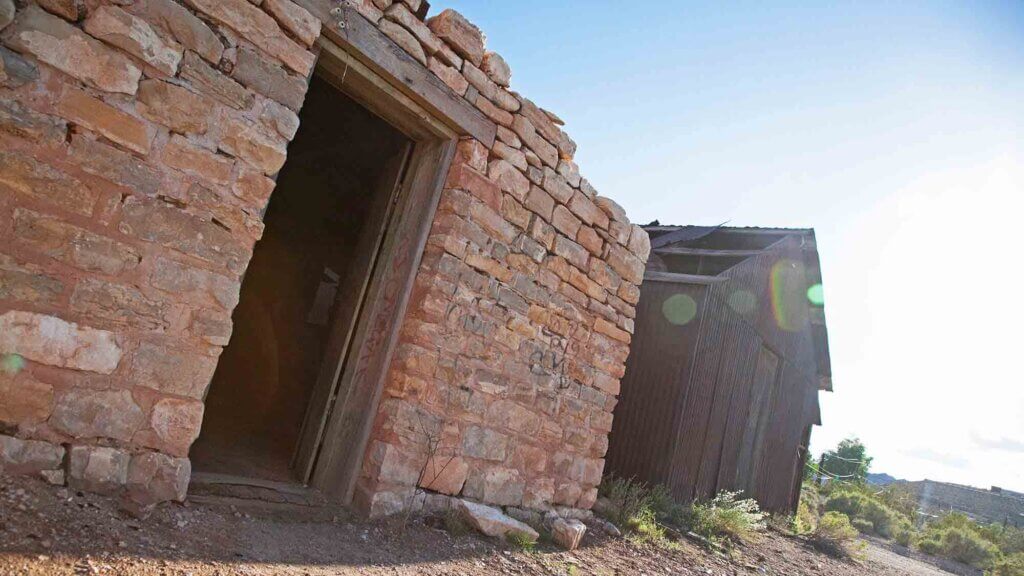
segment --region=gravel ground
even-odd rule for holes
[[[710,575],[758,574],[775,576],[830,575],[936,576],[949,574],[922,562],[873,546],[863,564],[837,560],[816,552],[800,540],[773,532],[735,549],[729,557],[710,553],[684,540],[672,549],[639,544],[589,530],[580,549],[569,553],[541,543],[533,552],[518,551],[509,545],[477,535],[453,536],[441,529],[436,518],[404,518],[372,523],[349,519],[343,512],[260,506],[234,507],[223,502],[161,506],[145,521],[126,516],[110,499],[73,493],[32,479],[0,477],[0,575],[89,574],[147,575],[166,574],[205,576],[236,574],[253,575],[448,575],[479,574],[654,575],[659,574]]]

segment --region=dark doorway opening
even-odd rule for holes
[[[313,393],[339,371],[321,366],[329,347],[348,346],[348,339],[338,333],[352,333],[358,321],[363,290],[374,266],[384,265],[374,256],[387,232],[390,210],[412,143],[406,136],[319,77],[314,77],[300,116],[301,124],[264,217],[265,228],[243,280],[239,304],[233,314],[234,329],[209,388],[202,431],[190,454],[195,471],[279,482],[303,482],[312,462],[295,462],[296,448],[305,434],[303,420],[326,418],[331,395]]]

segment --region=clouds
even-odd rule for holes
[[[1004,437],[1000,437],[995,439],[983,437],[975,431],[971,431],[971,442],[979,448],[986,450],[1002,451],[1024,455],[1024,441]]]
[[[915,448],[901,450],[901,453],[905,456],[916,459],[943,465],[950,468],[959,469],[967,469],[970,465],[969,460],[963,456],[942,452],[930,448],[919,447]]]

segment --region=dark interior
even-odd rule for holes
[[[352,270],[359,238],[374,202],[386,202],[392,186],[381,181],[388,178],[387,163],[408,150],[408,138],[321,79],[314,77],[300,116],[301,124],[265,214],[265,233],[257,245],[242,284],[240,302],[233,314],[234,331],[221,357],[206,399],[206,410],[201,433],[190,453],[196,471],[285,482],[296,480],[290,467],[309,399],[316,381],[331,323],[336,313],[335,294],[350,273],[367,274],[364,269]]]

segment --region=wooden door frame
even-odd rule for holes
[[[319,432],[319,446],[309,483],[334,502],[345,505],[351,503],[402,322],[458,138],[466,134],[492,146],[497,127],[366,20],[346,6],[327,7],[331,4],[323,0],[298,0],[308,9],[324,21],[324,30],[317,44],[320,51],[316,73],[348,96],[408,136],[414,142],[387,231],[350,346],[336,387],[341,392],[328,399],[328,413]]]

